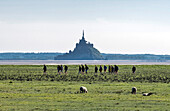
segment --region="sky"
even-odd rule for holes
[[[82,37],[82,32],[84,29],[85,35],[85,39],[91,43],[93,43],[95,48],[99,50],[102,53],[125,54],[166,54],[170,55],[170,0],[0,0],[0,52],[60,52],[64,53],[74,49],[76,45]]]

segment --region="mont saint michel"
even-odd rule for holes
[[[93,47],[93,43],[92,45],[91,43],[86,41],[84,35],[84,31],[83,29],[82,39],[78,42],[80,43],[77,43],[75,48],[72,52],[70,49],[69,53],[66,53],[62,55],[57,55],[59,56],[55,57],[55,60],[103,60],[104,58],[101,54],[97,49]]]

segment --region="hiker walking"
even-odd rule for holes
[[[43,69],[44,73],[45,74],[46,74],[47,68],[45,64],[44,65]]]
[[[67,73],[68,67],[66,64],[64,68],[65,72],[66,73]]]
[[[104,73],[106,73],[107,69],[107,68],[104,64]]]
[[[99,72],[98,71],[98,68],[95,64],[95,73]]]
[[[99,69],[100,73],[102,73],[102,68],[101,64]]]
[[[116,75],[117,74],[119,69],[117,65],[113,65],[116,67],[114,67],[115,71]]]
[[[60,69],[60,70],[63,74],[63,66],[61,64]]]
[[[82,66],[82,73],[84,74],[85,69],[83,64]]]
[[[57,68],[59,75],[60,73],[61,68],[59,64],[57,67]]]
[[[85,69],[87,75],[88,68],[89,69],[87,65],[85,63]]]
[[[132,69],[132,73],[135,73],[136,69],[137,68],[133,65]]]
[[[111,73],[114,73],[115,69],[111,64]]]
[[[79,75],[81,73],[82,69],[80,65],[79,66]]]
[[[111,66],[109,64],[108,71],[110,74],[111,72]]]

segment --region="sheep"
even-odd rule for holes
[[[154,93],[143,93],[143,96],[149,96],[153,94]]]
[[[87,93],[88,92],[86,87],[82,86],[80,88],[80,93]]]
[[[132,89],[132,93],[131,91],[132,94],[136,94],[137,90],[136,86],[135,88],[134,86]]]

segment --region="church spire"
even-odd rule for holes
[[[84,29],[83,32],[82,39],[84,40],[85,39],[84,36]]]

